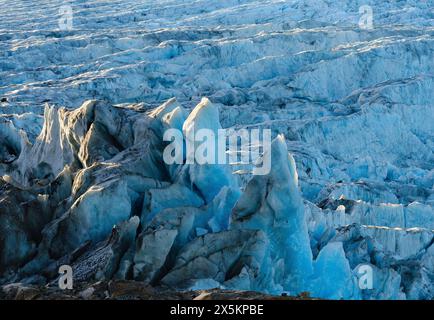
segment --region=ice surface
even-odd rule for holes
[[[309,237],[304,212],[304,204],[298,188],[298,180],[294,160],[288,153],[284,137],[279,135],[271,144],[271,155],[272,169],[268,176],[255,176],[249,181],[245,191],[235,206],[232,213],[232,228],[239,229],[255,229],[262,230],[268,237],[270,241],[272,259],[276,261],[282,260],[283,266],[283,272],[286,278],[280,280],[286,290],[292,293],[307,291],[307,280],[312,274],[312,255],[309,243]]]
[[[309,291],[312,296],[340,299],[432,299],[434,295],[434,222],[433,1],[278,1],[232,0],[98,1],[73,3],[73,30],[59,30],[59,1],[0,1],[0,159],[0,283],[55,279],[59,263],[72,263],[78,279],[127,278],[184,289],[214,287],[256,290],[273,293]],[[182,130],[185,144],[192,129],[247,128],[271,129],[273,134],[272,170],[268,176],[234,173],[236,166],[186,164],[168,165],[163,162],[163,132],[169,128]],[[359,27],[359,6],[372,5],[374,16],[372,31]],[[373,269],[373,289],[360,289],[358,267],[369,266]]]

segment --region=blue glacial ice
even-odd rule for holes
[[[73,3],[73,30],[58,29],[59,1],[0,1],[0,199],[0,285],[37,279],[47,284],[57,277],[58,266],[70,263],[78,280],[132,279],[156,286],[166,285],[176,290],[218,288],[261,291],[273,294],[309,292],[310,296],[334,299],[434,299],[434,38],[433,1],[275,1],[235,0],[100,1]],[[270,129],[273,137],[270,153],[272,168],[267,175],[252,175],[252,165],[242,170],[235,164],[204,165],[185,163],[192,131],[211,129],[216,135],[219,129]],[[169,128],[180,132],[184,153],[181,164],[166,164],[163,157],[168,142],[162,137]],[[373,28],[367,31],[359,26],[361,5],[371,5],[374,13]],[[361,270],[372,271],[372,288],[363,287]]]

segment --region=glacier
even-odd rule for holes
[[[259,1],[252,0],[72,1],[72,29],[59,28],[60,2],[53,0],[29,1],[2,0],[0,4],[0,285],[19,283],[44,285],[55,283],[60,265],[72,265],[75,280],[132,279],[154,286],[163,286],[178,290],[224,289],[253,290],[275,295],[308,293],[313,297],[332,299],[434,299],[434,1],[406,0],[383,2],[368,0],[273,0]],[[171,164],[164,163],[165,132],[171,128],[180,131],[186,145],[192,131],[203,129],[270,129],[273,137],[270,150],[271,170],[267,175],[253,175],[254,165],[222,164]],[[359,7],[366,5],[373,8],[373,28],[361,28]],[[372,288],[364,288],[362,269],[373,273]]]

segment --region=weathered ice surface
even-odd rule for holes
[[[27,1],[3,0],[0,7],[0,283],[13,288],[57,283],[59,265],[72,265],[76,281],[139,281],[142,285],[167,286],[172,290],[230,289],[294,295],[309,292],[312,297],[339,299],[434,299],[434,38],[433,1],[222,0],[165,0],[161,1],[105,0],[72,2],[72,29],[59,27],[61,2],[53,0]],[[166,164],[162,159],[167,142],[162,138],[167,129],[179,129],[186,144],[195,130],[209,129],[216,133],[221,129],[272,129],[271,171],[262,177],[232,165]],[[373,9],[373,28],[365,30],[360,23],[364,4]],[[372,270],[373,288],[363,288],[361,270]]]

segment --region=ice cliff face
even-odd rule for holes
[[[58,265],[71,264],[77,279],[137,279],[153,285],[167,285],[178,289],[220,287],[262,291],[275,294],[307,291],[317,297],[359,299],[432,299],[434,295],[434,210],[433,1],[230,1],[99,1],[72,3],[73,30],[59,30],[59,1],[44,0],[37,3],[0,1],[0,142],[0,266],[1,282],[49,282],[57,277]],[[163,160],[165,129],[179,129],[187,140],[191,128],[268,128],[273,131],[272,170],[268,175],[233,174],[238,168],[228,165],[166,164]],[[359,25],[361,5],[373,6],[373,30],[363,30]],[[373,289],[360,287],[361,267],[373,269]]]
[[[3,165],[1,220],[1,250],[0,268],[4,281],[45,282],[55,279],[59,265],[72,264],[76,280],[105,279],[135,279],[154,285],[166,285],[178,289],[215,287],[263,291],[271,294],[310,292],[313,296],[338,299],[381,298],[432,298],[432,278],[433,212],[431,206],[415,203],[406,206],[395,204],[374,204],[342,198],[326,200],[317,205],[304,201],[300,190],[295,160],[288,152],[286,139],[281,135],[273,140],[270,150],[272,169],[267,175],[254,175],[241,191],[242,179],[231,173],[232,165],[166,164],[163,160],[165,143],[161,134],[173,124],[181,127],[177,121],[170,121],[176,113],[188,113],[173,98],[155,110],[147,111],[140,106],[118,107],[99,101],[88,101],[75,111],[46,106],[42,131],[34,143],[29,142],[25,133],[11,125],[11,131],[21,138],[10,145],[12,149],[21,150],[16,160]],[[220,127],[216,106],[205,98],[186,118],[182,125],[186,140],[189,129],[206,124],[216,128]],[[374,289],[364,293],[358,284],[358,271],[361,264],[375,270]]]

